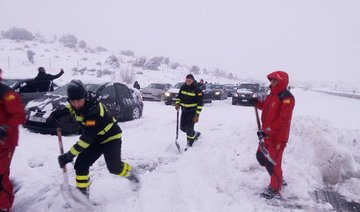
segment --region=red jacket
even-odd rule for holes
[[[0,148],[5,148],[15,146],[18,144],[18,136],[19,138],[18,125],[25,123],[25,115],[24,108],[21,101],[20,96],[10,88],[2,83],[0,83],[0,126],[6,125],[7,129],[7,137],[0,142]]]
[[[267,97],[264,102],[258,102],[256,106],[262,110],[262,114],[261,118],[262,124],[262,130],[268,135],[270,140],[278,144],[281,143],[285,143],[288,141],[291,122],[292,114],[295,104],[295,99],[287,88],[289,82],[289,78],[287,73],[282,71],[277,71],[272,73],[267,76],[269,80],[274,79],[278,79],[278,85],[271,89],[271,93]]]

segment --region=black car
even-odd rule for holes
[[[30,101],[38,98],[43,96],[48,92],[54,91],[59,87],[51,81],[36,81],[33,79],[5,79],[4,78],[3,83],[7,85],[11,88],[21,96],[22,103],[25,105]]]
[[[212,96],[214,100],[222,100],[227,99],[228,95],[227,97],[227,90],[225,86],[226,85],[214,84],[211,86],[212,92]]]
[[[235,105],[240,104],[238,105],[248,106],[252,106],[253,104],[253,98],[255,97],[261,100],[265,99],[267,95],[267,90],[265,86],[261,84],[257,83],[243,83],[241,84],[240,84],[237,90],[233,95],[232,100],[232,104]]]
[[[237,91],[238,87],[238,85],[228,84],[225,85],[227,91],[227,95],[228,97],[232,97],[235,92]]]
[[[165,93],[164,101],[166,105],[170,105],[175,104],[176,100],[176,98],[179,92],[181,87],[184,83],[185,82],[180,82],[176,84]],[[212,103],[212,90],[207,88],[203,90],[203,102],[206,103]]]
[[[105,83],[103,84],[85,84],[87,90],[95,92],[99,97],[101,101],[112,114],[113,114],[117,121],[126,121],[136,119],[142,117],[143,108],[143,104],[141,95],[139,91],[120,83]],[[32,131],[47,134],[55,134],[55,129],[48,122],[49,115],[55,110],[63,108],[67,103],[67,89],[68,83],[55,91],[49,93],[38,99],[29,102],[25,109],[26,109],[26,118],[27,122],[23,126]],[[77,134],[80,129],[80,125],[75,121],[74,117],[69,115],[59,120],[62,130],[64,134]]]

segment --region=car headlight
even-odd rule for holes
[[[256,94],[255,92],[252,96],[252,98],[257,98],[258,96],[257,92]]]
[[[237,93],[232,94],[235,96],[233,97],[238,97],[240,95]]]
[[[166,92],[165,95],[167,97],[169,97],[171,95],[170,92]]]
[[[215,95],[220,95],[220,92],[215,92]]]

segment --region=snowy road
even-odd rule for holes
[[[290,209],[276,206],[259,198],[258,193],[267,186],[269,178],[266,171],[259,166],[255,157],[257,144],[255,114],[253,108],[231,105],[230,99],[222,102],[216,101],[212,104],[205,106],[196,129],[202,133],[201,139],[191,150],[183,154],[177,154],[174,143],[176,113],[174,108],[157,102],[146,102],[142,119],[119,124],[123,130],[123,141],[122,156],[125,161],[140,168],[142,187],[138,193],[131,193],[128,181],[109,174],[103,159],[98,160],[91,169],[92,186],[91,191],[91,201],[98,203],[100,211],[162,211],[166,212],[217,211],[286,211]],[[352,200],[360,202],[360,182],[359,178],[360,162],[360,112],[360,101],[296,89],[293,92],[297,102],[294,113],[291,138],[284,154],[284,175],[289,184],[283,191],[283,197],[297,198],[300,205],[308,205],[306,209],[329,210],[331,206],[314,203],[310,196],[313,189],[331,185]],[[21,128],[21,138],[12,166],[12,176],[24,183],[23,187],[18,193],[15,204],[23,204],[26,198],[38,196],[37,201],[31,202],[27,211],[72,211],[63,207],[63,200],[59,192],[59,186],[62,181],[62,174],[57,164],[58,146],[56,137],[31,133]],[[66,150],[76,141],[76,136],[63,138]],[[186,142],[185,135],[180,133],[180,145],[185,148]],[[71,166],[70,173],[72,180],[75,172]]]

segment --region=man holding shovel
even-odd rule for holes
[[[279,195],[283,182],[282,167],[282,156],[288,140],[289,136],[292,114],[295,104],[295,100],[292,94],[287,89],[289,78],[287,73],[282,71],[277,71],[269,74],[267,77],[271,84],[270,86],[271,92],[267,97],[264,102],[256,101],[256,107],[262,111],[261,121],[262,125],[257,134],[258,134],[259,140],[264,140],[265,144],[264,145],[273,162],[271,163],[259,146],[256,155],[257,159],[261,166],[265,166],[271,178],[269,187],[265,191],[260,193],[260,196],[267,199],[271,199]]]
[[[69,104],[65,108],[53,112],[49,118],[50,122],[57,128],[59,127],[57,120],[64,116],[73,115],[78,122],[82,125],[83,129],[82,133],[77,143],[71,147],[69,151],[59,156],[58,158],[61,169],[68,163],[72,162],[75,157],[78,157],[75,163],[76,177],[76,187],[83,193],[88,196],[90,183],[89,168],[101,155],[104,155],[105,161],[108,169],[110,173],[126,178],[129,180],[138,188],[140,182],[134,169],[127,163],[121,161],[121,138],[122,132],[115,119],[107,110],[105,106],[100,102],[95,94],[87,91],[81,81],[77,80],[72,80],[67,87],[67,91]]]

